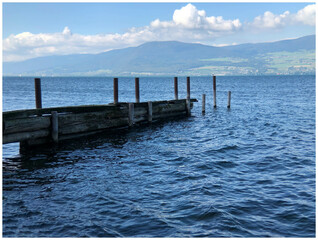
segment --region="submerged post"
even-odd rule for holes
[[[190,99],[190,77],[187,77],[187,99]]]
[[[174,77],[174,88],[175,100],[178,100],[178,77]]]
[[[206,97],[206,94],[203,94],[202,97],[202,112],[204,115],[205,111]]]
[[[216,108],[216,77],[217,76],[213,75],[213,90],[214,104],[214,108]]]
[[[152,108],[152,103],[150,100],[148,103],[148,122],[152,122],[152,117],[153,119],[152,115],[152,111],[153,113]]]
[[[139,85],[139,78],[136,77],[135,80],[135,89],[136,103],[139,103],[140,102],[140,98]]]
[[[35,97],[36,107],[37,109],[41,109],[42,107],[41,91],[41,80],[40,78],[36,78],[34,79],[35,85]]]
[[[228,101],[227,108],[230,108],[231,102],[231,91],[228,91]]]
[[[114,86],[114,104],[118,104],[118,78],[114,78],[113,84]]]
[[[52,111],[51,114],[51,119],[52,131],[51,133],[53,142],[56,143],[58,143],[58,115],[57,111]]]

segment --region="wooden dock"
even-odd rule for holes
[[[93,105],[47,108],[43,108],[3,112],[3,144],[16,142],[20,142],[20,146],[31,147],[36,145],[57,143],[62,140],[74,138],[107,130],[107,129],[123,127],[130,127],[136,124],[144,122],[146,123],[163,119],[184,116],[189,116],[193,103],[198,101],[195,99],[188,100],[186,99],[175,100],[147,102],[125,103],[112,103],[105,105]]]
[[[186,99],[179,99],[178,94],[178,77],[174,77],[174,100],[144,102],[140,102],[139,82],[139,78],[135,78],[135,92],[136,100],[134,103],[118,102],[118,78],[113,78],[114,102],[104,105],[92,105],[61,107],[42,108],[41,85],[41,78],[35,78],[35,101],[36,109],[20,110],[3,112],[3,144],[18,142],[20,143],[20,149],[30,149],[35,146],[46,144],[56,144],[61,141],[101,132],[114,128],[131,127],[136,124],[145,123],[172,118],[186,116],[191,116],[191,110],[193,106],[193,102],[198,102],[197,99],[190,99],[190,77],[186,77],[187,94]],[[213,86],[214,108],[216,108],[216,77],[213,75]],[[205,103],[206,95],[202,94],[202,114],[205,114]],[[231,93],[229,90],[228,95],[228,107],[230,109]]]

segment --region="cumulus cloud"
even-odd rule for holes
[[[160,21],[158,18],[149,25],[154,29],[159,28],[169,28],[188,29],[193,30],[197,29],[202,30],[209,30],[210,33],[214,32],[228,32],[235,31],[240,29],[242,25],[238,19],[232,20],[224,20],[222,16],[214,17],[216,16],[207,17],[205,10],[198,10],[193,4],[189,4],[179,9],[175,10],[172,21]]]
[[[296,25],[301,24],[315,26],[316,9],[315,4],[311,4],[313,5],[308,5],[296,13],[293,14],[288,11],[286,11],[282,14],[275,14],[269,11],[266,11],[263,15],[259,16],[256,17],[252,23],[246,24],[250,27],[254,27],[253,28],[262,30],[263,29],[271,29],[280,28],[284,27],[288,25]]]
[[[258,28],[278,28],[282,27],[286,25],[286,21],[289,17],[291,12],[287,11],[282,14],[278,15],[276,15],[269,11],[266,11],[263,16],[259,16],[255,18],[252,24],[253,27]]]
[[[242,24],[239,19],[225,19],[221,16],[208,16],[204,10],[198,10],[192,3],[175,10],[171,20],[169,21],[163,21],[156,19],[147,26],[136,28],[132,28],[122,34],[115,33],[109,34],[83,35],[71,32],[69,28],[65,27],[62,32],[54,33],[46,33],[34,34],[29,32],[25,32],[15,35],[11,35],[3,40],[3,61],[19,61],[42,56],[93,53],[98,53],[114,49],[122,48],[130,46],[136,46],[145,42],[159,40],[163,41],[175,40],[187,42],[198,42],[211,41],[219,37],[235,33],[239,31],[247,31],[248,28],[267,29],[281,28],[289,24],[298,24],[315,25],[315,5],[309,5],[293,14],[287,11],[279,15],[276,15],[270,12],[266,12],[261,16],[256,17],[253,22],[249,23]]]
[[[295,18],[294,20],[295,22],[307,25],[315,26],[316,20],[316,8],[315,4],[311,4],[313,5],[309,5],[302,9],[298,11],[296,15],[293,17]]]

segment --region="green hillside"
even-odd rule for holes
[[[253,75],[276,74],[315,74],[315,35],[294,39],[269,43],[243,44],[234,46],[220,47],[216,47],[199,44],[176,42],[177,41],[159,42],[151,42],[143,44],[137,47],[133,47],[106,52],[98,54],[83,54],[63,56],[53,56],[36,58],[21,62],[8,62],[3,63],[3,75],[10,75],[39,76],[147,76],[170,75]]]
[[[268,53],[264,54],[259,54],[254,57],[246,58],[242,58],[232,57],[222,58],[200,59],[202,66],[190,69],[185,73],[189,74],[191,73],[195,75],[208,75],[212,74],[223,75],[244,75],[273,74],[315,74],[315,50],[301,50],[294,52],[289,52],[285,51]]]

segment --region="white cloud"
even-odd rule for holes
[[[311,4],[313,5],[308,5],[294,14],[292,14],[288,11],[286,11],[282,14],[276,15],[278,14],[274,14],[271,12],[267,11],[261,16],[257,16],[252,23],[247,24],[248,26],[253,28],[262,30],[263,29],[271,29],[280,28],[284,27],[288,25],[296,25],[301,24],[314,26],[315,24],[316,7],[315,4]]]
[[[253,27],[258,28],[278,28],[282,27],[286,25],[286,18],[287,20],[290,15],[290,13],[291,12],[287,11],[282,14],[278,15],[273,14],[272,12],[266,11],[263,16],[259,16],[255,18],[252,24]]]
[[[298,11],[296,15],[295,16],[295,21],[299,23],[301,23],[307,25],[315,26],[316,20],[316,5],[314,4],[310,5],[309,5],[302,9]]]
[[[67,27],[65,27],[62,33],[64,34],[62,35],[71,35],[72,34],[69,28]]]
[[[151,27],[156,28],[176,28],[181,29],[202,30],[200,31],[209,30],[211,34],[213,30],[217,32],[221,31],[226,32],[232,31],[239,30],[242,25],[238,19],[232,20],[224,20],[222,16],[214,17],[216,16],[207,17],[205,10],[198,10],[193,4],[189,4],[179,9],[175,10],[173,16],[173,20],[168,22],[166,21],[161,22],[158,18],[150,24]]]
[[[187,42],[198,42],[211,41],[219,37],[232,34],[239,31],[250,31],[251,29],[270,29],[281,28],[289,24],[298,24],[315,25],[315,5],[309,5],[293,14],[287,11],[280,15],[276,15],[270,12],[265,12],[264,15],[256,17],[252,23],[245,23],[246,27],[241,23],[239,19],[225,19],[221,16],[207,16],[205,10],[198,10],[193,4],[188,4],[180,9],[175,10],[171,20],[169,21],[163,21],[156,19],[147,26],[129,29],[126,33],[120,34],[116,33],[110,34],[83,35],[74,33],[66,26],[62,32],[54,33],[44,33],[34,34],[29,32],[25,32],[15,35],[11,35],[3,40],[3,61],[18,61],[41,56],[92,53],[98,53],[109,50],[131,46],[136,46],[145,42],[152,41],[164,41],[175,40]]]

